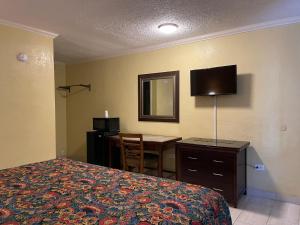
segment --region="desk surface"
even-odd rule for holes
[[[146,142],[156,142],[163,143],[167,142],[180,140],[182,139],[181,137],[169,136],[153,135],[147,134],[143,134],[143,141]],[[110,138],[117,139],[119,139],[119,136],[117,135],[113,135],[115,136],[110,136]]]

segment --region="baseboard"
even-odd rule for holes
[[[247,195],[250,196],[256,197],[263,198],[280,201],[286,202],[290,202],[291,203],[300,205],[300,197],[296,196],[286,195],[276,192],[270,192],[254,188],[249,188],[248,186],[247,191]]]

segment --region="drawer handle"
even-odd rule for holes
[[[193,169],[188,169],[188,171],[193,172],[197,172],[197,170]]]
[[[215,191],[223,192],[223,190],[218,188],[211,188]]]
[[[215,176],[219,176],[223,177],[223,174],[217,173],[211,173]]]
[[[190,157],[190,156],[186,158],[193,160],[197,160],[199,158],[194,157]]]
[[[213,160],[214,163],[224,163],[224,161],[218,160]]]

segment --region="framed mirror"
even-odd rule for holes
[[[165,72],[148,74],[138,75],[138,117],[139,121],[148,121],[171,122],[179,122],[179,71],[173,71],[169,72]]]

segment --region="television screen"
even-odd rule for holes
[[[208,95],[221,95],[236,94],[237,90],[237,65],[230,65],[228,66],[218,67],[206,69],[191,70],[190,74],[191,90],[191,96]]]

